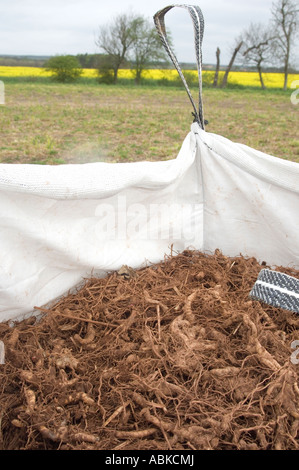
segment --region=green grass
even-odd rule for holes
[[[96,161],[120,162],[144,160],[163,160],[176,157],[183,140],[189,131],[192,122],[191,105],[184,89],[176,87],[142,86],[114,86],[100,85],[91,80],[72,84],[58,84],[45,79],[32,82],[12,79],[5,81],[5,105],[0,105],[0,162],[48,164],[81,163]],[[275,156],[299,162],[299,141],[296,134],[299,126],[299,105],[293,105],[290,99],[291,91],[238,88],[218,89],[204,88],[204,102],[205,118],[210,120],[206,130],[242,143]],[[195,101],[198,93],[193,89]]]

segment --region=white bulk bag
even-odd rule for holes
[[[298,216],[299,164],[273,157],[205,131],[201,102],[201,47],[203,24],[200,9],[193,6],[177,5],[188,9],[194,24],[196,51],[198,61],[200,93],[199,106],[197,111],[186,83],[184,82],[194,110],[195,119],[176,159],[170,161],[125,163],[97,163],[53,166],[0,164],[0,320],[19,319],[64,294],[86,277],[105,274],[127,265],[136,268],[159,262],[167,255],[191,248],[210,253],[218,248],[227,256],[252,256],[271,265],[290,265],[299,269]],[[154,18],[162,40],[181,76],[178,65],[168,46],[164,26],[164,15],[172,6],[158,12]]]

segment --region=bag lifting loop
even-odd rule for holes
[[[163,45],[174,65],[184,85],[194,110],[192,114],[194,117],[194,122],[198,122],[199,126],[204,130],[207,121],[204,121],[202,99],[202,45],[204,30],[204,18],[201,9],[195,5],[174,4],[166,7],[158,11],[154,16],[154,22]],[[168,11],[175,7],[186,8],[191,17],[193,24],[194,32],[195,50],[199,83],[199,92],[198,109],[197,109],[187,83],[177,59],[170,46],[167,36],[165,25],[165,16]]]

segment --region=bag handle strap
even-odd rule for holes
[[[204,29],[204,18],[201,9],[195,5],[173,4],[158,11],[154,16],[154,22],[163,45],[178,72],[181,79],[184,85],[194,110],[193,115],[195,120],[204,131],[205,123],[203,114],[202,95],[202,45]],[[194,30],[195,50],[198,73],[199,85],[199,94],[198,111],[185,78],[183,74],[177,59],[170,46],[168,40],[165,25],[165,16],[168,11],[175,7],[187,9],[192,19]]]

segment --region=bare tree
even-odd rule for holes
[[[270,61],[271,57],[271,42],[273,38],[269,30],[265,28],[262,24],[256,23],[251,23],[248,29],[244,31],[242,36],[244,41],[243,46],[243,55],[247,64],[253,65],[257,68],[259,75],[261,86],[264,90],[266,88],[264,82],[262,72],[262,67],[265,63]]]
[[[139,17],[134,20],[132,24],[133,40],[131,52],[132,61],[134,70],[136,83],[139,84],[141,79],[142,73],[148,64],[153,61],[166,60],[167,58],[161,41],[154,26],[144,17]],[[170,36],[167,40],[171,41]]]
[[[243,40],[238,40],[235,48],[233,51],[233,53],[231,59],[227,68],[224,75],[221,86],[223,88],[227,85],[228,77],[229,74],[231,70],[235,60],[243,44]]]
[[[110,24],[100,27],[99,34],[95,44],[109,56],[114,75],[114,83],[116,83],[119,69],[123,63],[129,51],[133,44],[134,38],[132,27],[133,22],[136,20],[137,16],[132,13],[127,14],[120,14],[113,19]]]
[[[217,47],[216,54],[216,68],[214,78],[213,87],[217,87],[218,86],[218,82],[220,66],[220,55],[221,51],[220,51],[219,47]]]
[[[298,34],[299,18],[298,0],[279,0],[272,5],[272,16],[273,30],[275,34],[275,38],[272,42],[274,54],[283,62],[284,72],[284,89],[287,89],[289,68],[292,49],[297,32]]]

